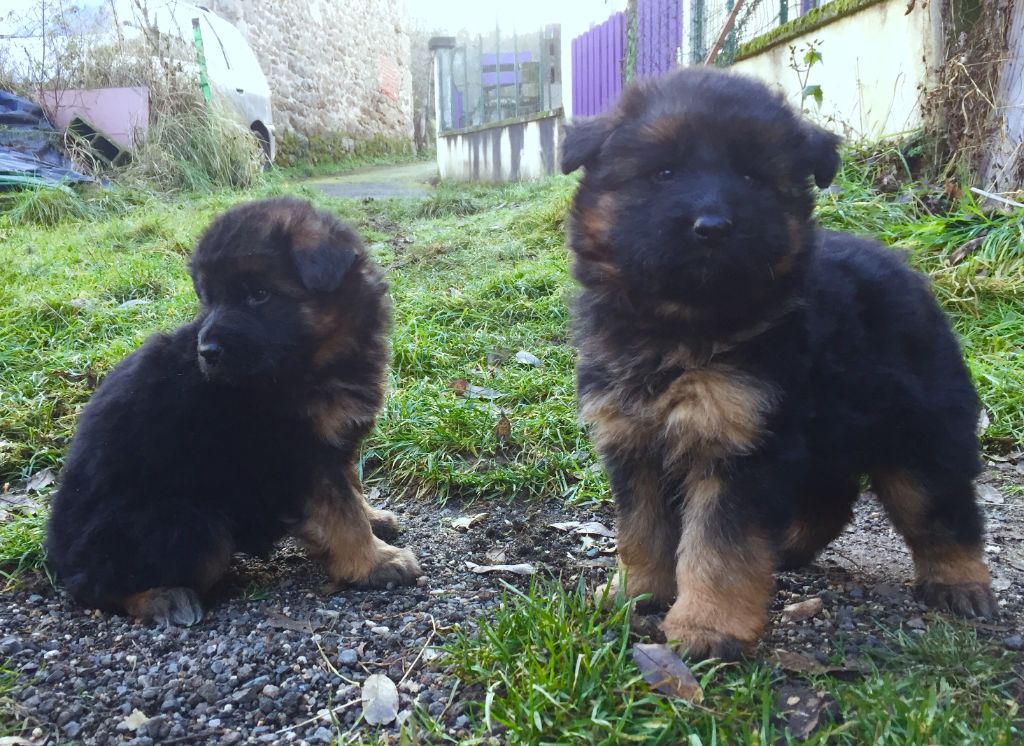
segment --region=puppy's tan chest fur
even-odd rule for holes
[[[750,452],[762,437],[765,418],[772,408],[775,398],[770,387],[732,368],[713,365],[683,372],[660,393],[640,396],[626,386],[617,386],[584,395],[580,403],[580,419],[591,425],[596,444],[602,452],[618,452],[624,455],[649,453],[654,447],[660,450],[666,465],[685,459],[714,459]]]

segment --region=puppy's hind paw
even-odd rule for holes
[[[135,594],[125,599],[123,605],[128,614],[140,619],[151,620],[162,626],[192,626],[203,618],[203,610],[199,596],[193,589],[182,587],[163,587],[152,589]]]
[[[370,508],[368,514],[372,530],[375,536],[386,541],[391,540],[398,536],[400,529],[398,518],[394,512],[387,510]]]
[[[998,606],[993,592],[987,585],[980,583],[968,583],[948,584],[931,581],[926,581],[918,584],[918,591],[925,603],[934,608],[964,617],[979,617],[994,619],[998,618]]]

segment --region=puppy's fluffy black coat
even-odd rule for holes
[[[201,307],[196,320],[170,333],[155,335],[107,375],[80,417],[52,509],[46,544],[48,559],[72,596],[83,604],[179,624],[192,624],[202,616],[200,600],[226,571],[233,551],[265,554],[286,532],[296,535],[324,560],[333,581],[373,586],[412,581],[420,571],[411,552],[386,545],[371,532],[395,529],[395,516],[365,503],[355,467],[359,442],[372,427],[384,395],[389,309],[384,281],[365,254],[356,234],[331,216],[295,199],[277,199],[238,206],[216,219],[199,240],[190,268]]]
[[[800,119],[777,95],[753,80],[710,69],[688,69],[629,88],[610,114],[570,125],[563,144],[562,170],[585,169],[571,212],[569,242],[582,292],[575,307],[578,403],[603,459],[619,509],[619,553],[629,595],[646,593],[671,606],[663,624],[666,635],[699,656],[734,656],[754,645],[765,624],[775,568],[806,563],[842,530],[865,474],[913,551],[920,590],[928,603],[970,615],[996,612],[982,553],[982,524],[971,483],[980,468],[975,431],[979,406],[954,336],[925,283],[897,254],[874,242],[814,227],[812,181],[827,187],[838,169],[837,137]]]

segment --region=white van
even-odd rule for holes
[[[195,64],[193,19],[198,19],[212,94],[234,114],[258,139],[269,161],[277,154],[269,84],[251,47],[237,28],[208,9],[183,0],[68,0],[62,7],[62,26],[69,29],[69,33],[86,35],[101,43],[105,38],[131,40],[142,37],[146,28],[153,28],[176,41],[171,47],[181,50],[183,68],[192,70]],[[46,55],[42,55],[44,31],[41,26],[40,0],[4,0],[4,10],[0,10],[0,51],[19,64],[43,64]],[[48,42],[53,43],[53,33],[50,29]]]

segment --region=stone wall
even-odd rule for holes
[[[352,138],[354,142],[376,139],[412,141],[413,127],[412,82],[410,66],[410,44],[403,0],[206,0],[205,5],[238,27],[252,46],[268,79],[273,97],[273,117],[279,137],[288,131],[305,137],[328,136]]]

